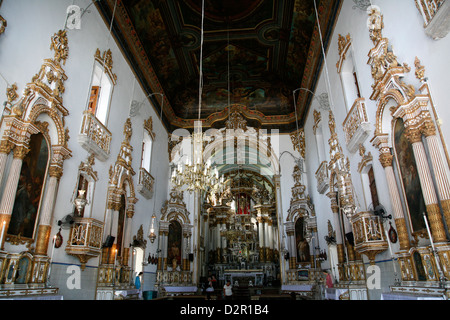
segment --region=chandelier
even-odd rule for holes
[[[200,116],[201,112],[203,88],[203,72],[202,68],[203,64],[204,19],[204,0],[202,2],[201,42],[200,49],[199,84],[199,100],[198,121],[196,122],[194,131],[192,135],[193,143],[193,161],[188,159],[185,164],[179,163],[178,166],[175,166],[172,172],[171,181],[174,187],[180,189],[184,186],[186,186],[188,192],[199,191],[206,191],[215,187],[220,182],[219,175],[217,168],[212,166],[210,161],[204,162],[203,157],[203,147],[204,135],[202,131]]]
[[[218,171],[216,167],[212,167],[209,160],[206,164],[202,161],[195,161],[193,164],[191,161],[187,161],[184,165],[180,163],[173,169],[171,179],[172,184],[175,188],[180,189],[184,186],[186,186],[187,191],[191,192],[196,191],[206,191],[214,188],[222,179],[219,179],[219,175]]]

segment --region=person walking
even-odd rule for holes
[[[225,284],[223,289],[224,293],[225,300],[232,300],[232,297],[233,293],[232,288],[231,281],[227,281],[227,283]]]

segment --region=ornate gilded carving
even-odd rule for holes
[[[11,142],[7,140],[2,140],[0,143],[0,153],[4,153],[9,154],[14,147],[14,144]]]
[[[100,161],[105,161],[109,158],[112,136],[111,132],[89,111],[85,111],[83,114],[81,129],[78,139],[82,147],[86,149],[87,151],[96,155]]]
[[[90,154],[85,162],[81,162],[79,166],[79,171],[84,173],[89,176],[93,178],[94,182],[98,180],[98,176],[97,171],[94,171],[93,167],[95,163],[95,156],[92,154]]]
[[[351,38],[349,33],[345,37],[340,34],[339,33],[338,40],[338,45],[339,59],[336,65],[337,69],[338,69],[338,73],[340,73],[342,68],[343,62],[345,61],[347,53],[351,45]]]
[[[61,60],[62,61],[64,65],[68,57],[69,52],[67,34],[66,30],[59,30],[51,39],[51,44],[50,48],[54,51],[55,51],[55,55],[54,58],[56,62],[61,63]]]
[[[382,153],[379,158],[380,162],[383,167],[384,168],[391,167],[393,162],[393,155],[389,153]]]
[[[291,133],[290,135],[294,150],[298,151],[303,159],[304,158],[305,158],[306,149],[306,145],[305,134],[303,127],[297,131]]]
[[[240,112],[238,111],[233,111],[229,116],[228,120],[225,122],[226,126],[226,129],[231,129],[235,130],[240,129],[246,131],[247,131],[247,122]]]
[[[19,97],[17,93],[17,84],[15,83],[8,87],[6,91],[7,99],[7,103],[10,105]]]
[[[319,126],[322,119],[321,112],[314,110],[313,114],[314,118],[314,122],[313,131],[315,135]]]
[[[15,159],[18,159],[23,160],[30,150],[28,147],[24,146],[15,146],[13,150],[13,154]]]
[[[0,35],[4,33],[6,29],[7,25],[7,23],[6,19],[4,19],[0,14]]]
[[[367,115],[365,103],[365,98],[360,98],[356,99],[352,107],[343,123],[343,128],[345,133],[347,148],[352,153],[356,152],[358,147],[362,143],[364,143],[368,136],[371,129],[371,126]]]
[[[99,49],[97,49],[94,56],[97,61],[104,67],[104,71],[107,72],[107,73],[113,82],[114,85],[117,81],[117,75],[112,72],[113,64],[112,53],[110,49],[109,49],[102,54]]]
[[[150,115],[149,119],[145,120],[144,123],[144,128],[153,140],[154,138],[155,140],[155,133],[153,131],[153,121],[151,116]]]
[[[421,81],[424,81],[425,77],[425,67],[421,65],[421,63],[417,56],[415,59],[415,69],[416,67],[415,74],[417,79]]]

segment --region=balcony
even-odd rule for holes
[[[80,132],[78,136],[78,141],[83,148],[90,153],[93,153],[101,161],[105,161],[109,158],[111,141],[112,136],[109,130],[89,111],[84,111],[83,116],[82,123]]]
[[[142,194],[146,199],[150,199],[153,197],[154,189],[154,183],[155,179],[153,177],[146,169],[141,167],[139,173],[139,180],[138,182],[137,189],[141,195]]]
[[[354,240],[354,247],[357,252],[361,254],[365,254],[372,263],[375,259],[375,256],[383,252],[388,249],[388,243],[384,232],[384,228],[380,217],[368,212],[359,212],[353,216],[351,220],[353,228]]]
[[[329,181],[328,164],[325,160],[324,162],[322,162],[315,174],[317,182],[317,191],[321,194],[323,194],[328,190],[329,186]]]
[[[100,255],[102,248],[102,243],[103,223],[97,220],[90,218],[75,217],[74,222],[71,228],[68,243],[65,250],[67,254],[77,257],[81,263],[81,268],[84,270],[86,264],[89,259]]]
[[[346,140],[348,150],[352,153],[355,153],[359,148],[360,144],[363,144],[368,137],[370,132],[370,124],[367,116],[364,98],[356,99],[343,124]]]
[[[450,12],[450,2],[443,0],[434,0],[422,1],[416,0],[416,5],[418,9],[424,20],[425,33],[436,41],[443,38],[447,35],[450,30],[450,20],[449,16]]]

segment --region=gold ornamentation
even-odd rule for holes
[[[153,140],[155,139],[155,133],[153,131],[153,121],[151,116],[150,115],[149,119],[145,120],[144,123],[144,128]]]
[[[13,150],[14,157],[15,159],[19,159],[23,160],[30,150],[28,147],[22,146],[18,146],[16,145]]]
[[[112,136],[111,132],[89,111],[84,111],[79,139],[81,145],[90,152],[95,154],[101,161],[106,161],[110,155],[110,151]]]
[[[417,56],[415,59],[415,66],[416,70],[415,72],[416,78],[420,80],[420,81],[424,81],[425,77],[425,67],[421,65],[421,63]]]
[[[340,56],[336,66],[338,70],[338,73],[340,73],[342,68],[343,62],[345,61],[347,53],[351,45],[352,40],[351,39],[350,34],[347,34],[345,37],[340,34],[339,33],[338,42],[338,46],[339,56]]]
[[[90,154],[86,161],[87,162],[81,162],[79,166],[79,171],[84,173],[91,177],[96,181],[98,180],[98,176],[97,171],[95,171],[94,172],[93,167],[95,163],[95,158],[94,154]]]
[[[7,91],[7,100],[10,105],[18,98],[17,89],[17,84],[15,83],[8,87],[6,91]]]
[[[7,26],[7,22],[0,14],[0,35],[4,33]]]
[[[426,207],[428,215],[428,218],[430,225],[431,232],[435,243],[440,242],[446,242],[447,240],[442,217],[440,211],[439,205],[437,204],[430,204],[426,206]]]
[[[56,62],[61,63],[61,60],[62,61],[64,65],[68,56],[69,52],[67,34],[66,30],[60,30],[52,36],[51,40],[51,44],[50,48],[55,51],[55,55],[54,58]]]
[[[382,153],[379,158],[380,162],[383,167],[383,168],[392,167],[393,159],[393,155],[389,153]]]
[[[367,115],[365,102],[365,98],[356,99],[352,107],[343,123],[343,127],[345,134],[348,150],[352,153],[356,152],[359,144],[364,143],[368,136],[370,129],[370,123]]]
[[[112,53],[110,49],[109,49],[102,54],[101,55],[100,49],[97,49],[95,55],[95,59],[103,65],[105,71],[107,72],[114,84],[117,82],[117,75],[112,72],[113,64]]]
[[[0,153],[4,153],[9,154],[14,147],[14,144],[11,142],[7,140],[2,140],[0,143]]]
[[[306,148],[306,144],[305,133],[303,128],[302,128],[297,131],[291,133],[290,135],[294,150],[298,151],[303,159],[304,157],[305,159]]]
[[[398,239],[400,244],[400,250],[408,250],[411,246],[409,242],[408,230],[406,227],[406,222],[404,218],[398,218],[400,219],[395,219],[395,225],[397,228]]]
[[[240,129],[244,131],[247,131],[247,122],[240,112],[239,111],[235,111],[230,114],[229,119],[225,122],[226,126],[226,129],[231,129],[236,130]]]
[[[321,113],[319,111],[315,110],[314,111],[313,113],[314,117],[314,122],[313,131],[315,135],[316,133],[316,132],[322,119]]]

